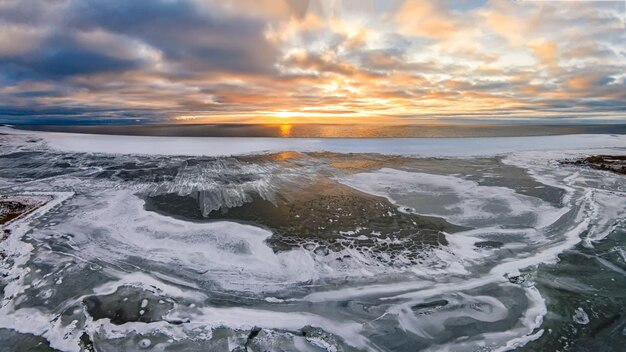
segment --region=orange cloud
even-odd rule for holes
[[[486,23],[491,30],[497,34],[507,39],[514,46],[520,45],[524,39],[524,33],[528,33],[527,25],[523,20],[517,17],[507,15],[496,10],[486,12],[485,19]]]
[[[591,88],[596,80],[596,78],[591,76],[579,76],[568,79],[566,83],[569,88],[580,91],[582,90],[586,90]]]
[[[451,14],[446,12],[439,2],[414,0],[408,0],[396,11],[396,21],[401,32],[409,35],[436,38],[448,38],[458,33],[460,28]]]
[[[556,43],[543,39],[531,41],[528,45],[534,52],[537,57],[542,64],[553,70],[558,68],[558,48]]]

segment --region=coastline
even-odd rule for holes
[[[499,155],[522,151],[563,150],[582,150],[594,148],[626,148],[626,135],[608,134],[507,137],[445,138],[364,138],[360,139],[344,138],[277,138],[255,137],[174,137],[103,135],[50,132],[38,132],[19,130],[8,127],[0,127],[0,134],[26,135],[41,138],[52,149],[65,152],[78,152],[114,154],[156,155],[179,156],[229,156],[290,151],[303,152],[370,153],[391,155],[453,157]]]

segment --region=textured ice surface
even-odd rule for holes
[[[568,340],[596,334],[620,342],[623,306],[614,305],[623,296],[624,244],[617,242],[624,233],[626,180],[617,175],[555,164],[555,160],[594,151],[560,149],[592,147],[619,154],[623,136],[569,136],[522,139],[412,140],[287,140],[283,146],[272,140],[246,139],[227,152],[212,139],[100,137],[37,133],[0,136],[0,186],[6,194],[35,194],[52,200],[8,227],[12,234],[0,246],[6,257],[2,262],[0,337],[16,350],[40,344],[64,351],[94,348],[103,351],[161,350],[406,351],[443,351],[510,350],[552,339],[557,328]],[[356,151],[428,155],[509,153],[502,158],[399,159],[373,154],[282,153],[235,157],[131,155],[129,149],[148,154],[230,154],[274,149]],[[443,234],[445,241],[413,246],[422,215],[439,216],[446,222],[465,226]],[[167,196],[190,200],[191,208],[173,201],[157,212],[146,206],[146,198]],[[559,292],[586,299],[554,307]],[[275,246],[278,230],[290,235],[289,246]],[[581,263],[572,273],[546,270]],[[332,198],[337,189],[356,197]],[[393,237],[393,230],[402,227],[410,233]],[[126,153],[122,155],[83,153],[96,151]],[[551,350],[564,349],[562,342],[548,345]],[[282,222],[281,214],[292,214],[292,222]]]
[[[549,222],[548,216],[558,210],[538,198],[518,194],[513,190],[504,187],[482,186],[476,182],[466,180],[461,177],[436,175],[384,168],[370,173],[361,173],[349,176],[339,181],[365,192],[384,196],[395,202],[405,206],[404,211],[444,217],[457,224],[475,227],[495,225],[522,223],[537,226],[542,226]]]

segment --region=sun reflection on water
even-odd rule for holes
[[[283,137],[290,137],[291,135],[292,125],[287,123],[286,123],[279,125],[280,136]]]

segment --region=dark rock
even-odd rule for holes
[[[609,171],[620,174],[626,175],[626,155],[596,155],[594,156],[590,156],[583,159],[573,160],[566,160],[559,162],[564,165],[569,165],[586,166],[595,169]]]

